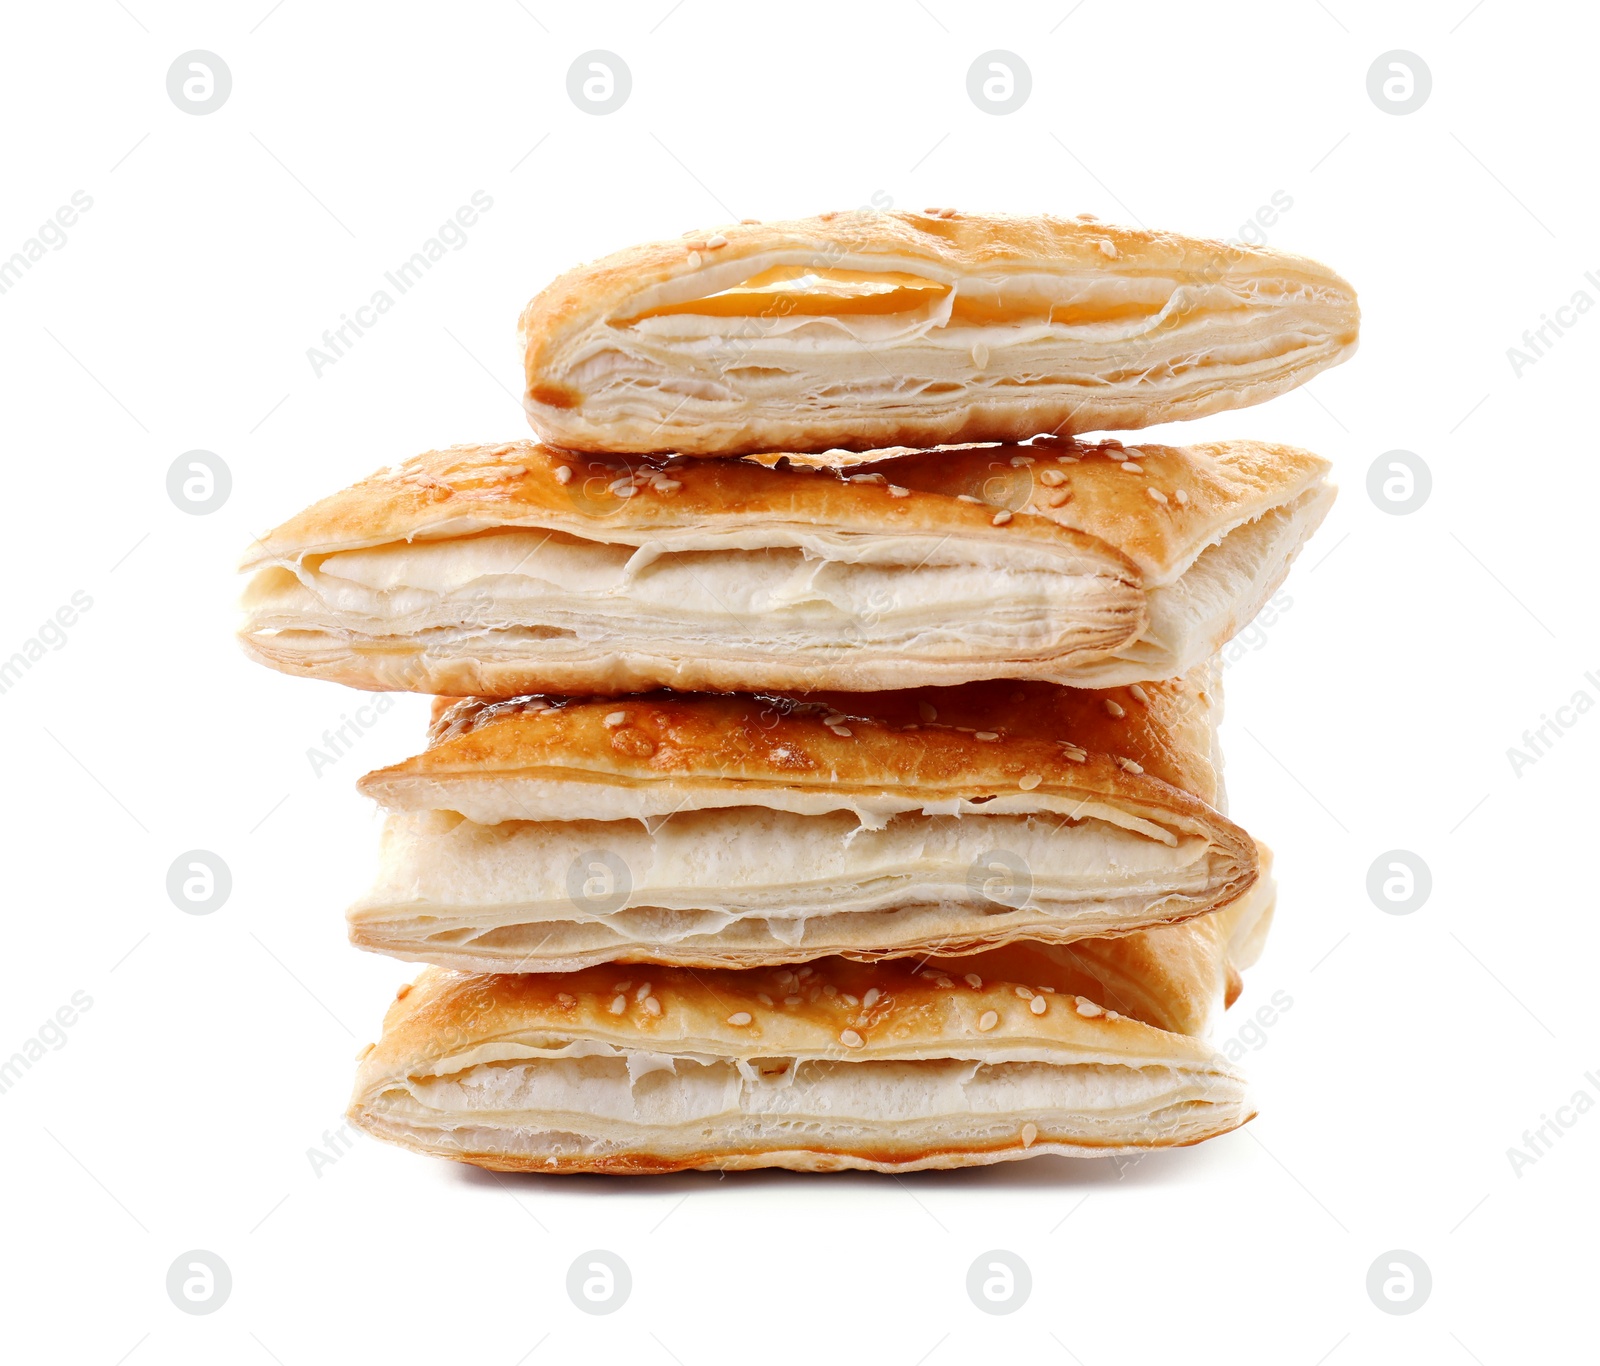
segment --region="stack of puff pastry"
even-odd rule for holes
[[[1196,1143],[1250,1119],[1242,1078],[1204,1039],[1260,949],[1275,903],[1268,853],[1227,816],[1216,730],[1221,704],[1215,652],[1268,600],[1333,500],[1323,459],[1253,440],[1175,447],[1080,439],[1263,402],[1353,353],[1359,316],[1351,287],[1317,263],[1274,252],[1071,219],[984,217],[933,210],[744,224],[624,251],[560,277],[524,310],[527,414],[540,440],[432,451],[327,498],[258,541],[246,563],[244,648],[281,672],[436,697],[422,752],[359,783],[386,811],[378,879],[347,916],[352,943],[427,967],[398,997],[361,1063],[349,1114],[366,1131],[414,1149],[500,1170],[630,1172],[773,1166],[809,1170],[953,1167],[1047,1153],[1094,1156]]]

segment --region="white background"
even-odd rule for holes
[[[1288,0],[1222,5],[815,3],[356,5],[96,3],[8,7],[0,67],[5,156],[0,257],[82,190],[94,205],[0,300],[6,526],[0,658],[82,590],[94,605],[1,699],[8,809],[1,1058],[82,990],[92,1005],[0,1101],[5,1156],[0,1349],[12,1361],[321,1363],[345,1358],[571,1361],[579,1350],[685,1365],[832,1357],[890,1362],[1521,1362],[1590,1349],[1600,1115],[1586,1113],[1519,1176],[1507,1151],[1581,1089],[1600,1097],[1600,1043],[1593,1025],[1596,714],[1517,776],[1506,751],[1600,670],[1593,600],[1595,312],[1518,378],[1505,352],[1600,269],[1593,156],[1596,21],[1577,6]],[[366,697],[250,666],[232,643],[236,560],[252,536],[362,474],[437,444],[519,437],[517,310],[559,270],[639,239],[869,203],[1076,214],[1231,237],[1279,190],[1294,201],[1267,238],[1335,265],[1362,294],[1362,351],[1297,394],[1183,429],[1302,443],[1334,459],[1343,496],[1289,581],[1292,605],[1229,672],[1229,779],[1235,817],[1279,850],[1280,918],[1222,1039],[1279,990],[1293,1002],[1245,1058],[1262,1116],[1238,1135],[1130,1165],[1046,1159],[953,1175],[503,1179],[339,1135],[354,1058],[409,969],[347,948],[340,913],[371,873],[377,824],[353,779],[418,747],[426,703],[402,697],[339,764],[314,775],[306,751]],[[305,353],[479,189],[494,205],[448,257],[319,378]],[[586,1318],[565,1294],[568,1264],[595,1246],[625,1258],[635,1289],[619,1313]],[[981,1315],[963,1291],[968,1265],[994,1247],[1028,1261],[1033,1298],[1009,1318]],[[966,95],[967,67],[990,48],[1019,53],[1033,73],[1032,97],[1011,116],[982,113]],[[168,1264],[196,1247],[227,1261],[233,1295],[210,1317],[179,1314],[164,1291]],[[197,847],[227,861],[233,894],[212,916],[181,915],[164,890],[171,861]],[[1369,1264],[1396,1247],[1428,1262],[1433,1296],[1409,1317],[1380,1314],[1364,1289]],[[1427,861],[1434,891],[1414,915],[1380,914],[1365,891],[1371,861],[1397,847]],[[1434,75],[1426,106],[1399,118],[1368,99],[1367,68],[1391,48],[1420,53]],[[1369,464],[1402,447],[1432,468],[1432,498],[1409,517],[1381,512],[1365,492]],[[203,118],[174,107],[165,72],[188,49],[220,53],[234,77],[228,103]],[[168,465],[196,447],[222,456],[234,486],[219,512],[188,516],[167,498]],[[627,61],[633,94],[614,115],[582,113],[565,89],[572,59],[598,47]]]

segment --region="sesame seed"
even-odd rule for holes
[[[806,965],[797,970],[796,976],[799,980],[811,975],[815,971],[811,965]]]
[[[1059,464],[1072,464],[1081,463],[1081,457],[1069,454],[1061,454],[1056,457]]]
[[[818,215],[820,221],[830,221],[837,216],[837,211],[826,211]]]
[[[937,720],[938,714],[936,708],[926,701],[919,701],[917,705],[920,719],[927,724]]]
[[[974,496],[969,494],[960,494],[956,496],[959,501],[976,504],[981,503],[981,500]]]
[[[952,208],[944,208],[939,211],[939,216],[944,219],[950,219],[956,216],[957,211]]]
[[[978,974],[970,972],[964,975],[963,979],[969,986],[975,990],[980,990],[982,987],[982,979]]]
[[[1042,779],[1041,775],[1033,774],[1028,774],[1019,779],[1019,788],[1024,791],[1031,791],[1040,786]]]
[[[646,1012],[653,1016],[661,1016],[662,1009],[658,999],[654,995],[644,998],[643,1005]]]
[[[1005,525],[1011,521],[1013,517],[1013,513],[1008,509],[1003,509],[996,513],[992,519],[992,525],[999,526]]]
[[[413,984],[408,983],[400,986],[396,993],[395,1000],[403,999],[410,993]]]
[[[852,1029],[845,1029],[839,1036],[841,1043],[850,1048],[859,1048],[864,1046],[864,1040],[858,1032]]]
[[[1061,470],[1048,468],[1039,472],[1038,478],[1041,483],[1047,486],[1056,487],[1063,485],[1066,481],[1066,475]]]
[[[614,985],[613,990],[619,993],[625,993],[632,988],[631,978],[630,980],[619,982]]]
[[[741,1011],[731,1014],[727,1019],[727,1024],[740,1027],[751,1025],[753,1017],[749,1012]]]
[[[1084,749],[1063,742],[1064,747],[1063,752],[1065,758],[1074,763],[1086,763],[1087,753]]]
[[[856,1007],[860,1005],[860,999],[851,993],[841,993],[841,999],[848,1005],[852,1007]]]
[[[1025,1148],[1031,1147],[1038,1137],[1037,1125],[1029,1121],[1022,1126],[1021,1135],[1022,1143]]]
[[[615,1015],[620,1015],[626,1010],[627,1000],[624,995],[619,994],[614,998],[609,1007],[609,1012]]]
[[[906,487],[895,485],[888,485],[888,491],[892,497],[899,498],[903,498],[909,496],[910,490]]]
[[[606,715],[604,719],[604,725],[608,728],[616,728],[626,723],[628,714],[624,711],[616,711]]]
[[[1141,765],[1132,760],[1125,757],[1118,757],[1117,762],[1125,771],[1135,774],[1142,774],[1144,770]]]
[[[688,254],[688,263],[691,268],[698,268],[702,263],[702,259],[698,251],[691,250]]]
[[[651,994],[651,984],[645,981],[637,990],[635,997],[635,1001],[642,1001]]]
[[[993,1010],[988,1010],[981,1015],[978,1021],[978,1028],[982,1033],[991,1031],[999,1024],[999,1014]]]
[[[1048,1007],[1047,1001],[1044,995],[1035,995],[1030,1002],[1029,1008],[1032,1013],[1036,1015],[1041,1015],[1045,1013]]]
[[[762,220],[754,218],[744,218],[739,221],[743,225],[759,225]]]
[[[1147,495],[1154,501],[1162,505],[1166,505],[1168,501],[1166,494],[1154,487],[1147,487]]]
[[[1187,491],[1180,489],[1175,492],[1174,496],[1178,504],[1186,506],[1189,501]]]
[[[683,486],[681,481],[668,479],[657,479],[653,485],[654,490],[659,493],[670,494],[679,491]]]
[[[1121,440],[1116,438],[1107,438],[1098,444],[1108,451],[1113,450],[1119,450],[1123,448],[1123,444]]]
[[[801,996],[792,994],[784,998],[784,1004],[787,1006],[794,1006],[800,1004],[802,1000]]]
[[[1046,500],[1049,507],[1059,507],[1070,501],[1072,494],[1070,490],[1060,489],[1051,493]]]
[[[989,360],[989,352],[987,346],[981,342],[973,344],[970,355],[975,366],[980,371],[986,368]]]
[[[943,989],[953,989],[954,983],[950,977],[943,975],[938,975],[935,979],[935,985]]]
[[[849,727],[842,725],[833,725],[828,727],[835,735],[844,738],[852,738],[853,732]]]
[[[569,484],[573,477],[573,473],[570,467],[564,465],[556,468],[554,472],[554,476],[557,482],[562,485]]]
[[[1120,463],[1120,468],[1126,472],[1139,473],[1143,472],[1143,467],[1131,460],[1125,460]]]
[[[1105,709],[1110,716],[1114,718],[1121,718],[1125,716],[1125,709],[1118,703],[1112,699],[1108,698],[1103,700]]]
[[[1029,989],[1024,986],[1017,985],[1013,987],[1014,994],[1021,999],[1026,1000],[1033,1000],[1035,994]]]
[[[1118,256],[1118,251],[1114,244],[1107,239],[1099,239],[1097,245],[1102,254],[1109,258],[1114,259]]]
[[[564,1007],[570,1007],[576,1004],[576,998],[565,992],[559,992],[556,998],[557,1002]]]
[[[1025,454],[1018,454],[1010,458],[1010,466],[1014,468],[1028,467],[1036,463],[1036,457]]]
[[[1105,1014],[1103,1008],[1091,1001],[1080,997],[1076,1004],[1076,1012],[1081,1016],[1092,1018]]]
[[[823,994],[831,998],[837,994],[837,988],[831,983],[823,987]]]
[[[998,733],[991,731],[977,731],[973,733],[975,739],[988,742],[996,741],[999,737]]]
[[[706,246],[711,249],[717,249],[726,246],[729,242],[725,235],[718,233],[707,239]]]
[[[762,1004],[770,1007],[774,1004],[773,999],[765,993],[758,993],[757,998]]]
[[[1144,706],[1149,706],[1149,698],[1147,692],[1140,684],[1136,683],[1129,686],[1129,693]]]
[[[875,1005],[880,998],[881,994],[879,988],[874,987],[867,990],[862,999],[862,1005],[869,1009]]]

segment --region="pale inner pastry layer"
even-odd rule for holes
[[[560,379],[584,392],[585,419],[644,418],[666,403],[682,404],[673,424],[692,423],[697,407],[738,403],[745,414],[786,420],[843,407],[883,413],[985,396],[1100,400],[1104,388],[1138,388],[1149,400],[1278,379],[1302,366],[1320,366],[1347,345],[1349,301],[1334,283],[1297,271],[1291,262],[1234,276],[1219,262],[1192,272],[1017,271],[954,279],[912,261],[886,266],[862,257],[818,269],[813,253],[795,250],[730,261],[640,293],[614,316],[597,320],[567,347]]]
[[[874,1155],[1024,1146],[1113,1147],[1186,1142],[1238,1122],[1243,1101],[1237,1080],[1198,1066],[1070,1063],[1028,1056],[847,1061],[781,1057],[750,1060],[621,1049],[596,1041],[577,1041],[539,1055],[476,1063],[445,1059],[432,1074],[397,1078],[362,1104],[364,1123],[380,1137],[400,1139],[440,1154],[565,1159],[643,1153],[657,1159],[789,1151]],[[1035,1133],[1019,1141],[1024,1124]]]
[[[1189,669],[1216,650],[1252,620],[1283,581],[1296,554],[1321,521],[1336,494],[1333,487],[1318,484],[1294,500],[1242,525],[1205,548],[1181,575],[1148,591],[1148,623],[1137,639],[1115,650],[1108,658],[1082,667],[1074,681],[1084,687],[1110,687],[1135,679],[1173,677]]]
[[[1094,572],[1078,557],[1016,544],[986,549],[983,563],[961,556],[958,538],[813,538],[808,544],[783,544],[781,533],[722,534],[715,547],[688,549],[606,543],[545,531],[508,528],[455,539],[390,544],[314,557],[257,576],[246,597],[250,631],[278,631],[277,647],[321,649],[333,638],[360,646],[419,645],[434,654],[585,656],[619,650],[670,657],[713,651],[718,658],[764,658],[773,651],[895,654],[922,659],[1002,661],[1103,653],[1127,642],[1142,625],[1141,594],[1114,575]]]
[[[353,942],[403,958],[487,971],[597,963],[652,947],[700,962],[876,950],[925,943],[984,941],[1030,931],[1051,937],[1083,937],[1191,915],[1207,906],[1235,870],[1234,861],[1198,835],[1175,833],[1162,841],[1103,820],[1015,814],[932,818],[904,812],[871,829],[845,811],[803,815],[759,807],[680,812],[655,821],[510,821],[484,826],[445,811],[395,813],[386,820],[378,881],[348,914]]]

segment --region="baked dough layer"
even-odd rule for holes
[[[1072,219],[859,211],[786,222],[741,225],[627,249],[567,272],[534,298],[522,313],[528,419],[543,440],[575,450],[718,455],[775,450],[872,449],[1144,427],[1262,402],[1354,354],[1360,318],[1353,289],[1317,262],[1275,251]]]
[[[1298,450],[1246,442],[1185,449],[1056,443],[918,453],[842,469],[814,460],[635,463],[580,459],[530,443],[435,451],[337,494],[266,536],[247,559],[245,648],[280,670],[367,687],[495,697],[537,691],[622,692],[666,685],[687,690],[786,688],[871,690],[1002,677],[1102,685],[1173,676],[1201,662],[1259,610],[1333,500],[1325,462]]]
[[[970,953],[1023,940],[1062,943],[1200,916],[1247,891],[1257,873],[1250,839],[1207,802],[1222,803],[1215,681],[1209,669],[1184,680],[1091,693],[1039,684],[981,684],[870,695],[768,696],[652,694],[613,700],[530,699],[438,703],[429,746],[419,757],[363,777],[360,787],[390,809],[377,885],[348,914],[352,943],[397,957],[480,971],[564,971],[613,960],[737,967],[793,962],[834,954],[858,957]]]
[[[1277,906],[1271,850],[1257,843],[1258,879],[1243,895],[1219,910],[1173,925],[1159,926],[1115,937],[1082,939],[1067,943],[1020,941],[975,955],[930,958],[926,965],[953,977],[976,971],[980,976],[1051,985],[1058,991],[1080,995],[1119,1013],[1164,1030],[1204,1038],[1243,990],[1242,972],[1258,961]]]
[[[1089,1156],[1190,1144],[1237,1127],[1251,1117],[1239,1075],[1197,1041],[1122,1018],[1085,999],[1018,983],[957,979],[901,962],[865,965],[826,959],[801,968],[697,973],[662,967],[630,971],[612,965],[569,974],[468,975],[430,968],[390,1008],[382,1039],[364,1055],[348,1115],[359,1128],[414,1150],[499,1170],[630,1173],[774,1166],[815,1172],[850,1168],[893,1171],[972,1165],[1049,1153]]]

